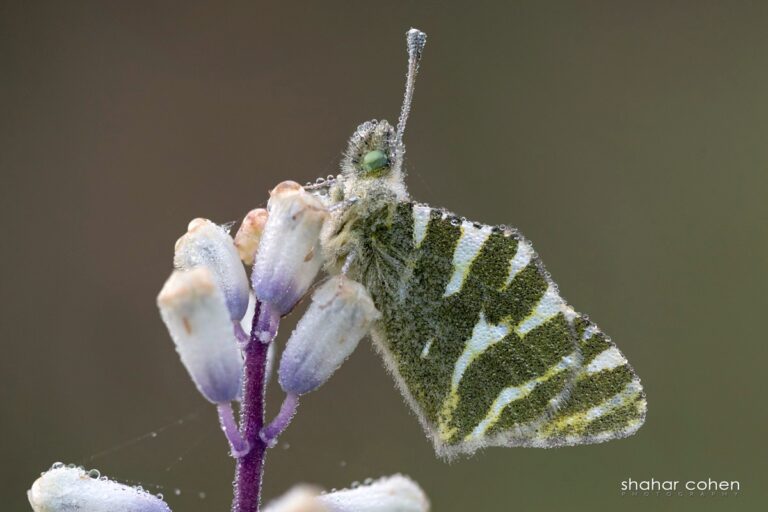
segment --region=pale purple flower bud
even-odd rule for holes
[[[427,496],[417,483],[407,477],[398,474],[377,480],[370,484],[321,495],[317,499],[331,512],[429,512],[430,506]]]
[[[175,247],[174,265],[177,270],[189,270],[196,267],[207,266],[212,272],[216,283],[223,291],[230,314],[232,320],[239,321],[245,313],[248,301],[249,285],[247,276],[236,247],[232,238],[224,227],[218,225],[206,219],[196,218],[189,223],[187,233],[177,240]]]
[[[182,362],[202,395],[213,403],[225,403],[237,399],[240,390],[243,362],[223,293],[216,283],[214,275],[207,266],[201,266],[188,271],[174,271],[166,282],[158,296],[157,301],[162,317],[176,346]]]
[[[249,212],[244,219],[234,238],[234,242],[241,260],[248,266],[252,265],[259,247],[262,234],[268,218],[268,211],[262,208],[258,208]]]
[[[426,512],[430,511],[430,505],[427,497],[419,485],[409,478],[398,474],[382,478],[362,486],[321,494],[313,487],[302,485],[296,486],[280,498],[270,503],[264,512]]]
[[[93,512],[170,512],[170,508],[162,499],[143,490],[118,483],[99,476],[98,471],[92,470],[87,472],[83,469],[57,463],[34,482],[27,495],[34,512],[70,512],[74,511]]]
[[[330,512],[317,498],[320,493],[319,489],[306,485],[297,485],[279,498],[269,503],[263,512]]]
[[[286,392],[300,395],[315,389],[324,383],[353,351],[362,337],[368,333],[373,322],[381,316],[364,286],[341,275],[330,279],[318,288],[312,296],[312,302],[289,339],[283,352],[278,371],[280,385]]]
[[[322,257],[319,238],[322,225],[328,214],[321,202],[295,182],[286,181],[279,184],[271,191],[268,205],[269,215],[262,234],[252,274],[253,288],[256,295],[262,302],[269,303],[281,315],[287,314],[304,295],[315,278],[322,264]]]

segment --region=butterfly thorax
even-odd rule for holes
[[[324,228],[321,240],[328,272],[334,274],[345,270],[349,276],[376,287],[376,282],[385,276],[376,277],[379,262],[390,259],[387,249],[379,242],[376,233],[382,234],[391,221],[392,213],[399,203],[407,202],[409,198],[404,182],[404,173],[402,166],[404,148],[397,140],[393,127],[386,121],[373,120],[361,124],[351,137],[341,165],[341,174],[332,181],[324,192],[326,204],[331,214]]]
[[[371,183],[361,196],[356,196],[351,200],[343,201],[330,206],[331,214],[323,230],[321,241],[326,263],[326,269],[331,275],[345,271],[348,276],[363,283],[372,291],[373,295],[390,281],[396,281],[405,269],[405,256],[397,253],[397,246],[392,244],[392,228],[398,205],[408,203],[399,198],[397,194],[381,183]]]

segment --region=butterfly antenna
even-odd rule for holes
[[[411,107],[414,91],[415,81],[423,51],[426,44],[427,35],[423,32],[412,27],[407,33],[408,68],[404,98],[399,119],[397,124],[396,137],[397,147],[402,148],[403,135],[408,117]]]

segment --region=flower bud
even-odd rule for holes
[[[329,512],[427,512],[430,508],[428,498],[418,484],[409,478],[399,474],[377,480],[370,484],[354,488],[329,493],[318,496],[317,500],[327,507]]]
[[[319,237],[323,223],[328,214],[321,202],[295,182],[287,181],[279,184],[271,191],[268,205],[269,213],[259,244],[259,250],[255,260],[252,277],[254,291],[260,300],[271,304],[280,315],[285,315],[290,311],[306,292],[320,269],[322,260]]]
[[[263,512],[330,512],[317,498],[320,492],[317,488],[305,485],[297,485],[279,498],[269,503]]]
[[[226,299],[226,303],[232,320],[239,321],[244,315],[248,301],[249,286],[247,276],[233,241],[226,229],[206,219],[198,218],[191,221],[188,226],[188,232],[177,240],[175,247],[174,265],[177,270],[188,270],[200,266],[207,266],[212,272],[216,283],[223,292]]]
[[[268,211],[262,208],[258,208],[249,212],[244,219],[234,238],[234,242],[241,260],[247,265],[252,265],[259,247],[261,237],[268,218]]]
[[[174,271],[166,282],[157,298],[158,307],[182,361],[201,394],[212,403],[224,403],[237,399],[240,389],[243,363],[223,293],[217,285],[212,271],[205,265],[188,271]]]
[[[83,469],[57,463],[34,482],[27,495],[34,512],[68,512],[73,511],[96,512],[170,512],[168,505],[161,499],[138,488],[131,487],[100,477],[98,471],[92,470],[87,472]]]
[[[303,394],[315,389],[324,383],[353,351],[362,337],[367,334],[372,324],[380,315],[366,289],[360,284],[343,276],[332,278],[319,287],[313,295],[311,304],[289,339],[283,352],[278,371],[280,386],[288,393]]]
[[[307,486],[297,486],[280,498],[269,504],[264,512],[428,512],[430,508],[428,499],[423,491],[413,480],[401,475],[394,475],[389,477],[385,477],[368,484],[349,489],[320,494],[314,488]]]

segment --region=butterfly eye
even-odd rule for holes
[[[371,173],[382,169],[388,166],[389,162],[386,154],[380,150],[375,150],[367,153],[362,160],[362,168],[364,172]]]

